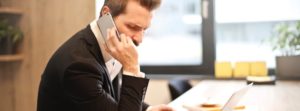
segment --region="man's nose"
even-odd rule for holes
[[[138,31],[138,32],[134,34],[133,38],[136,42],[141,43],[143,39],[144,34],[144,30],[140,30],[142,31]]]

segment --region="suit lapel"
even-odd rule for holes
[[[105,70],[105,74],[103,74],[105,82],[104,80],[103,83],[104,81],[107,85],[108,83],[108,88],[107,86],[103,86],[103,87],[107,87],[107,92],[111,94],[111,96],[115,98],[115,100],[118,100],[118,98],[116,94],[115,93],[115,88],[113,86],[111,81],[110,80],[109,74],[106,66],[98,43],[97,40],[90,27],[90,25],[88,25],[84,30],[86,35],[84,37],[85,41],[88,43],[89,47],[88,49],[90,53],[92,53],[98,62],[103,68]]]

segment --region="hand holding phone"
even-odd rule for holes
[[[140,72],[138,60],[138,55],[136,47],[133,42],[132,39],[124,34],[122,34],[120,35],[117,29],[112,17],[110,13],[105,13],[107,14],[102,15],[97,22],[98,26],[105,41],[106,47],[106,51],[114,58],[120,62],[123,66],[123,70],[127,72],[131,72],[133,74],[137,74]]]

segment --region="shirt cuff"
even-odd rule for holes
[[[140,72],[137,74],[131,73],[133,72],[123,71],[123,74],[131,76],[135,75],[135,77],[145,78],[145,73],[141,72]]]

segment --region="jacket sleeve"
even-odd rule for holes
[[[142,111],[146,111],[149,106],[148,104],[144,102],[142,107]]]
[[[122,79],[122,84],[121,88],[120,99],[118,103],[110,94],[103,89],[113,88],[103,82],[105,78],[104,74],[106,74],[104,69],[100,65],[96,66],[93,64],[82,62],[72,63],[66,70],[63,79],[63,84],[64,92],[68,97],[68,99],[73,106],[76,111],[141,111],[144,97],[147,87],[149,80],[147,79],[128,76],[124,75]]]

